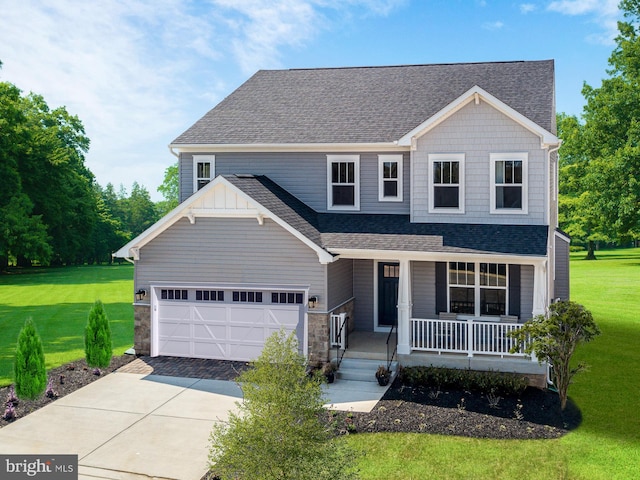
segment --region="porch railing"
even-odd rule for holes
[[[345,312],[338,314],[331,314],[330,319],[330,347],[336,349],[335,360],[338,368],[339,367],[348,345],[348,331],[347,324],[348,318]]]
[[[516,345],[516,341],[508,335],[509,332],[520,329],[523,325],[515,323],[475,321],[470,320],[411,319],[411,349],[418,351],[433,351],[439,353],[465,353],[470,357],[477,355],[485,355],[519,357],[525,357],[523,353],[510,353],[510,349]]]

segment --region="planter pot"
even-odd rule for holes
[[[378,382],[380,386],[384,386],[388,385],[390,378],[385,376],[380,376],[376,377]]]
[[[330,373],[325,374],[326,379],[329,384],[333,383],[335,379],[335,374],[332,372]]]

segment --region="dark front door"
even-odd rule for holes
[[[399,271],[400,267],[398,263],[378,263],[378,326],[393,326],[397,321],[398,288],[399,278]]]

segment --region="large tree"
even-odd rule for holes
[[[618,23],[619,34],[616,38],[616,46],[609,60],[609,78],[603,80],[599,88],[584,85],[583,94],[587,101],[584,111],[584,148],[590,162],[585,181],[588,191],[592,192],[590,200],[601,219],[602,231],[619,241],[640,238],[640,0],[624,0],[619,4],[624,13],[624,20]]]
[[[166,168],[163,183],[156,190],[163,195],[164,200],[157,203],[157,209],[160,216],[163,216],[174,208],[179,204],[179,173],[178,164],[177,162]]]

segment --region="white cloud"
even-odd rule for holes
[[[597,43],[609,45],[613,44],[617,33],[617,22],[621,15],[618,6],[619,0],[560,0],[553,1],[548,5],[547,10],[571,16],[584,15],[588,16],[592,21],[600,26],[601,32],[595,33],[589,36],[587,40],[593,43]]]
[[[504,27],[504,23],[500,21],[495,21],[493,22],[486,22],[482,24],[482,28],[486,29],[487,30],[498,30],[503,28]]]
[[[0,81],[12,82],[24,91],[41,94],[52,108],[62,105],[82,120],[92,145],[86,163],[102,185],[123,183],[128,189],[134,180],[148,187],[153,198],[159,198],[155,190],[162,181],[164,169],[175,161],[165,146],[249,74],[261,68],[279,68],[283,49],[301,47],[344,17],[386,16],[406,0],[210,0],[204,3],[185,0],[138,0],[131,2],[108,0],[79,2],[72,0],[0,0]]]
[[[520,4],[520,12],[523,14],[527,14],[532,12],[536,10],[536,5],[530,3]]]

